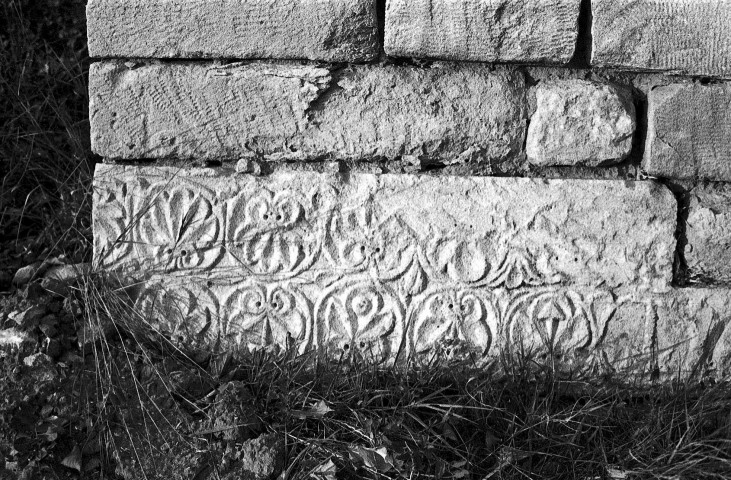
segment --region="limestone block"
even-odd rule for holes
[[[685,229],[687,242],[684,252],[688,270],[691,278],[707,283],[731,283],[731,185],[725,184],[716,184],[711,186],[697,187],[691,192]]]
[[[94,184],[94,251],[97,264],[145,283],[137,297],[141,309],[164,324],[155,327],[190,339],[202,330],[223,334],[232,344],[257,347],[270,345],[348,349],[390,360],[399,352],[428,352],[440,345],[456,354],[467,348],[485,354],[498,339],[515,335],[532,344],[557,332],[527,325],[536,317],[553,329],[553,319],[583,317],[581,329],[562,332],[575,347],[599,341],[616,299],[609,289],[624,288],[633,292],[666,291],[671,282],[676,211],[675,199],[666,188],[653,182],[643,182],[323,173],[278,170],[267,176],[249,176],[216,169],[183,170],[170,167],[134,167],[99,165]],[[156,307],[179,312],[175,315],[152,315]],[[505,333],[507,317],[522,325]]]
[[[731,111],[728,107],[731,103],[731,85],[719,84],[707,85],[689,84],[675,84],[654,88],[648,96],[648,129],[643,167],[650,175],[669,178],[684,179],[702,178],[719,181],[731,181]]]
[[[92,148],[97,154],[116,159],[162,158],[202,159],[236,159],[256,154],[266,160],[360,159],[397,158],[410,154],[420,159],[457,159],[475,154],[502,160],[520,155],[525,133],[527,114],[524,78],[519,72],[478,65],[436,65],[431,68],[387,66],[355,66],[334,73],[325,68],[287,64],[254,63],[219,66],[209,63],[181,64],[149,64],[135,68],[121,63],[105,62],[92,65],[90,73],[90,105]]]
[[[305,59],[344,62],[372,60],[380,54],[375,0],[90,0],[87,6],[89,49],[91,57],[150,58],[221,58],[244,59],[254,58]]]
[[[574,79],[541,82],[536,89],[536,111],[532,116],[528,132],[526,151],[529,160],[532,164],[544,166],[559,165],[580,165],[597,166],[618,163],[627,157],[631,151],[633,136],[636,127],[635,108],[630,94],[612,85]]]
[[[731,3],[726,0],[592,0],[593,24],[593,65],[641,70],[667,71],[672,73],[731,78],[731,38],[728,33],[731,29]]]
[[[559,63],[566,63],[573,57],[578,33],[578,22],[581,0],[434,0],[430,1],[390,0],[386,8],[385,50],[388,55],[407,57],[424,57],[454,60]]]
[[[731,329],[727,327],[731,318],[731,289],[684,288],[675,290],[671,294],[663,296],[653,302],[653,313],[656,319],[658,365],[660,372],[670,377],[685,378],[696,375],[705,375],[726,378],[731,374]]]

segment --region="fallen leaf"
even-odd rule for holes
[[[64,466],[81,472],[82,466],[82,454],[81,450],[78,445],[75,445],[72,451],[62,460],[61,464]]]
[[[377,449],[373,449],[360,446],[354,446],[349,449],[350,456],[352,461],[360,462],[369,468],[380,473],[384,473],[389,471],[394,468],[393,461],[385,446]]]
[[[337,468],[331,458],[328,462],[321,464],[311,471],[310,477],[320,480],[335,480],[336,478]]]
[[[294,410],[290,412],[293,416],[300,419],[315,418],[319,419],[324,417],[328,413],[334,411],[326,404],[324,400],[320,400],[320,401],[312,405],[309,409],[304,411],[298,410]]]

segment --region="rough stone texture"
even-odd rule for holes
[[[687,219],[685,229],[687,242],[684,253],[689,275],[692,280],[700,281],[706,283],[718,283],[731,284],[731,184],[715,184],[695,188],[690,194]]]
[[[578,22],[581,0],[434,0],[430,1],[390,0],[386,8],[385,50],[388,55],[407,57],[428,57],[452,60],[566,63],[573,57],[578,33]]]
[[[668,71],[674,73],[731,78],[731,37],[728,33],[731,29],[731,3],[726,0],[592,0],[593,24],[593,65],[634,69]]]
[[[454,354],[465,351],[487,353],[510,323],[564,315],[587,318],[580,342],[597,342],[602,335],[606,303],[615,298],[607,289],[624,288],[636,292],[669,290],[675,246],[676,201],[668,189],[653,182],[631,182],[446,177],[296,172],[279,171],[264,177],[231,174],[212,169],[187,170],[99,165],[95,176],[94,221],[96,263],[145,283],[136,296],[139,307],[158,323],[155,328],[193,339],[203,330],[232,344],[255,348],[271,345],[340,349],[387,360],[400,353],[424,353],[439,348]],[[546,331],[532,332],[534,341]],[[154,314],[159,307],[168,313]]]
[[[659,371],[669,377],[685,378],[696,375],[707,375],[715,377],[726,378],[731,374],[731,328],[728,328],[731,317],[731,289],[714,289],[688,288],[675,290],[672,295],[664,296],[653,301],[651,313],[655,318],[656,326],[658,366]]]
[[[532,116],[528,132],[526,151],[529,161],[533,164],[542,166],[557,165],[580,165],[597,166],[618,163],[627,157],[631,151],[633,136],[636,127],[635,110],[631,95],[615,86],[582,80],[559,80],[540,83],[536,89],[536,111]]]
[[[731,85],[720,84],[706,85],[688,83],[664,86],[653,89],[648,96],[648,130],[643,167],[651,175],[670,178],[683,179],[701,178],[719,181],[731,181],[731,97]]]
[[[241,59],[256,58],[305,59],[341,62],[364,61],[376,58],[379,53],[378,29],[375,0],[90,0],[87,6],[89,52],[92,57],[151,58],[230,58]]]
[[[333,74],[325,68],[287,64],[239,64],[220,66],[208,63],[178,65],[153,64],[132,68],[122,63],[106,62],[92,65],[90,73],[92,147],[97,154],[116,159],[162,158],[200,159],[204,158],[235,159],[255,153],[269,160],[353,159],[396,158],[409,154],[424,159],[454,159],[479,153],[490,158],[505,159],[520,153],[524,137],[527,112],[523,75],[511,70],[475,65],[437,65],[431,68],[384,66],[355,66]]]

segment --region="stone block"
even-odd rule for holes
[[[731,373],[731,329],[728,324],[731,319],[731,289],[684,288],[675,290],[671,294],[659,297],[652,302],[653,313],[656,325],[658,369],[664,376],[674,378],[685,378],[703,376],[711,376],[717,378],[728,378]]]
[[[574,54],[578,31],[578,23],[581,0],[438,0],[413,2],[408,0],[390,0],[386,8],[385,50],[388,55],[404,57],[424,57],[463,61],[568,63]]]
[[[494,347],[511,344],[513,336],[544,350],[557,338],[583,351],[601,340],[618,298],[611,290],[638,292],[668,291],[672,275],[676,206],[674,197],[665,187],[650,181],[639,182],[475,177],[446,177],[281,171],[257,177],[213,169],[186,170],[169,167],[134,167],[99,165],[94,179],[94,251],[97,264],[140,281],[137,303],[160,331],[187,338],[220,334],[229,344],[257,348],[274,345],[343,350],[392,361],[397,355],[421,355],[441,349],[450,354],[476,353],[483,357]],[[579,318],[579,327],[560,323]],[[634,351],[634,342],[622,351]],[[161,308],[169,313],[154,315]]]
[[[643,167],[650,175],[678,179],[693,179],[700,178],[718,181],[731,181],[731,111],[728,107],[731,103],[731,85],[721,84],[703,85],[695,83],[684,83],[658,87],[653,89],[648,96],[648,129]]]
[[[684,253],[690,279],[706,283],[716,283],[731,284],[731,184],[714,184],[714,185],[696,187],[690,194],[687,218],[685,228],[687,242]]]
[[[678,74],[731,78],[731,38],[728,33],[731,29],[731,3],[726,0],[592,0],[593,26],[593,65],[607,67],[617,67],[635,70],[655,70]]]
[[[528,132],[526,151],[529,161],[533,164],[542,166],[571,165],[602,166],[618,163],[625,159],[631,152],[634,132],[636,127],[635,108],[630,94],[612,85],[574,79],[541,82],[536,88],[536,111],[532,116]]]
[[[450,160],[480,154],[491,159],[511,158],[520,154],[525,136],[527,113],[524,78],[519,72],[478,65],[436,65],[431,68],[387,66],[353,66],[336,73],[322,67],[260,63],[219,66],[208,63],[180,64],[149,64],[135,68],[121,63],[105,62],[92,65],[90,73],[90,105],[92,148],[97,154],[114,159],[166,158],[197,159],[235,159],[257,155],[265,160],[390,159],[411,155],[423,160]]]
[[[105,58],[159,58],[306,59],[339,62],[353,62],[371,60],[379,55],[378,25],[375,0],[90,0],[87,6],[87,19],[90,56]]]

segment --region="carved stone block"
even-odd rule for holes
[[[492,159],[509,159],[520,154],[525,136],[527,113],[524,77],[518,72],[478,65],[436,65],[431,68],[384,66],[352,66],[335,74],[326,68],[288,64],[253,63],[219,66],[209,63],[128,65],[112,62],[92,64],[90,74],[90,114],[93,151],[103,156],[118,159],[162,158],[171,157],[187,159],[233,159],[254,154],[269,160],[358,159],[397,158],[408,155],[424,160],[435,159],[446,161],[476,154]]]
[[[424,57],[454,60],[566,63],[573,57],[577,38],[580,0],[439,0],[415,2],[407,0],[391,0],[386,5],[385,50],[388,55],[407,57]]]
[[[627,68],[638,70],[656,70],[674,73],[731,78],[731,44],[728,40],[728,33],[731,28],[731,4],[726,0],[592,0],[593,26],[593,64],[598,66]]]
[[[529,160],[532,164],[544,166],[553,165],[582,165],[595,166],[619,163],[630,154],[636,125],[635,110],[631,95],[615,86],[577,79],[541,82],[536,89],[536,111],[532,116],[528,132],[526,151]]]
[[[689,83],[675,84],[654,88],[648,96],[648,128],[643,168],[653,176],[681,179],[690,179],[701,178],[719,181],[731,181],[731,111],[728,107],[731,102],[731,85],[722,84],[706,85]]]
[[[665,187],[651,182],[636,182],[510,178],[315,173],[278,171],[264,178],[212,170],[99,165],[94,184],[94,251],[97,264],[143,282],[137,304],[159,323],[159,329],[191,339],[202,331],[223,335],[231,344],[255,347],[295,344],[303,350],[314,347],[355,351],[389,361],[402,354],[419,355],[443,349],[451,354],[474,353],[483,356],[497,343],[513,345],[513,335],[539,349],[557,340],[583,351],[601,339],[618,300],[612,289],[636,292],[667,291],[671,280],[676,210],[675,198]],[[169,313],[154,315],[159,307]]]
[[[375,0],[278,0],[274,1],[208,0],[90,0],[87,6],[87,18],[90,56],[105,58],[254,58],[305,59],[344,62],[372,60],[379,55],[378,29]]]
[[[697,187],[691,192],[685,229],[687,243],[685,247],[684,254],[688,270],[692,279],[706,283],[718,283],[731,284],[731,184],[714,184],[713,185]]]

